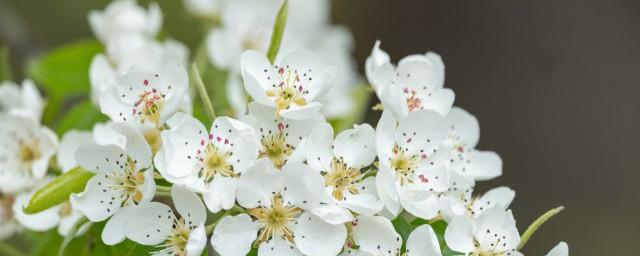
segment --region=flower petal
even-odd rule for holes
[[[402,239],[398,233],[397,233],[388,219],[380,216],[371,216],[361,215],[357,217],[353,227],[353,237],[355,242],[359,247],[362,252],[369,253],[376,255],[384,254],[385,255],[398,255],[402,244]]]
[[[170,207],[161,203],[155,202],[149,202],[132,208],[126,216],[125,221],[125,233],[128,238],[138,243],[145,245],[155,245],[161,243],[169,236],[172,234],[172,226],[176,218]]]
[[[431,226],[425,224],[418,227],[412,231],[408,238],[406,248],[406,253],[413,256],[441,256],[440,244],[434,231]]]
[[[445,240],[447,244],[452,250],[463,253],[469,253],[474,251],[475,249],[473,241],[473,224],[470,219],[466,216],[459,216],[450,222],[445,231]]]
[[[333,205],[322,205],[319,207],[312,209],[311,212],[326,222],[333,225],[338,225],[355,220],[353,214],[347,209],[337,205]]]
[[[355,168],[362,168],[371,164],[372,164],[376,156],[375,145],[375,131],[369,124],[363,124],[361,125],[354,125],[354,128],[346,130],[337,135],[334,144],[334,152],[336,157],[342,158],[345,163],[350,167]]]
[[[245,214],[241,214],[234,216],[227,216],[220,220],[220,221],[216,226],[211,239],[211,243],[213,247],[220,255],[224,256],[247,255],[251,249],[252,243],[257,237],[258,232],[261,227],[260,223],[253,221],[249,215]]]
[[[325,191],[324,181],[321,175],[306,164],[295,162],[289,162],[283,166],[282,170],[284,187],[283,200],[301,208],[306,210],[310,210],[316,208],[323,202],[330,202],[329,196]]]
[[[242,174],[238,181],[237,200],[240,205],[246,208],[254,208],[264,204],[268,204],[275,193],[281,192],[283,185],[283,177],[279,171],[274,168],[269,159],[262,158],[258,160]]]
[[[173,200],[175,207],[177,211],[185,220],[190,226],[197,226],[206,222],[206,211],[204,205],[200,199],[195,193],[180,185],[173,185],[171,191],[171,196]]]
[[[334,132],[332,126],[326,122],[315,127],[311,132],[308,139],[307,144],[306,156],[307,162],[310,167],[314,168],[317,172],[325,171],[329,168],[330,164],[334,157],[332,150],[333,144],[333,136]]]
[[[306,212],[299,217],[296,223],[292,228],[295,235],[294,240],[297,247],[303,254],[312,256],[321,255],[337,255],[341,250],[347,236],[347,232],[345,226],[341,224],[335,225],[329,224],[318,217],[308,212]]]

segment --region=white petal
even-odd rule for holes
[[[223,209],[227,210],[233,207],[235,203],[236,199],[236,192],[238,180],[234,178],[219,176],[221,175],[216,175],[213,180],[208,186],[208,187],[202,194],[206,205],[209,210],[214,213],[218,212]]]
[[[305,120],[310,118],[314,116],[314,114],[319,112],[322,107],[322,104],[317,102],[310,102],[304,106],[292,106],[288,109],[281,110],[279,114],[283,117],[287,119],[296,120]]]
[[[90,132],[84,131],[71,130],[65,133],[62,137],[59,147],[59,151],[56,157],[56,160],[63,172],[70,170],[73,168],[78,166],[75,155],[76,150],[81,146],[90,142],[93,140],[92,136]]]
[[[455,94],[452,89],[445,88],[443,89],[438,89],[431,93],[425,100],[424,106],[426,110],[427,109],[433,110],[444,116],[448,114],[452,108],[455,98]]]
[[[473,224],[469,218],[465,216],[460,216],[451,221],[446,229],[444,237],[448,247],[455,251],[465,253],[473,252],[475,249],[473,242]]]
[[[376,175],[376,189],[380,198],[384,204],[386,209],[393,215],[396,216],[399,214],[402,209],[401,206],[397,188],[396,187],[395,180],[392,176],[391,171],[386,167],[381,165],[381,167]]]
[[[561,242],[553,248],[546,256],[568,256],[569,254],[569,250],[568,246],[566,242]]]
[[[125,207],[120,210],[108,220],[103,230],[101,237],[104,243],[108,245],[114,245],[119,243],[123,241],[126,237],[124,229],[125,227],[125,222],[126,216],[132,207]]]
[[[395,255],[399,254],[400,249],[402,245],[402,239],[398,233],[397,233],[388,219],[380,216],[373,216],[359,215],[354,223],[353,230],[353,236],[355,243],[359,246],[361,251],[375,255]]]
[[[397,119],[401,119],[408,115],[409,111],[409,108],[407,104],[407,100],[401,88],[393,83],[388,85],[380,88],[381,93],[379,97],[384,109],[390,111]]]
[[[414,229],[408,238],[406,248],[406,253],[412,256],[441,256],[441,252],[439,243],[436,235],[434,231],[431,226],[425,224]]]
[[[283,166],[282,171],[284,177],[283,179],[284,189],[283,200],[301,208],[307,210],[313,209],[319,206],[321,202],[330,202],[329,196],[325,191],[324,180],[320,174],[312,169],[306,164],[294,162],[289,162]]]
[[[384,203],[378,198],[377,194],[360,193],[355,195],[349,194],[344,194],[344,200],[340,202],[341,205],[356,213],[360,214],[369,215],[373,215],[381,211],[384,207]],[[369,185],[375,188],[375,176],[370,178],[373,182]]]
[[[263,256],[295,256],[302,255],[295,246],[281,236],[276,236],[271,239],[265,242],[261,243],[258,249],[258,255]]]
[[[127,238],[144,245],[155,245],[161,243],[171,235],[173,222],[176,218],[170,207],[161,203],[155,202],[149,202],[135,207],[129,211],[125,219],[125,231]]]
[[[347,209],[340,206],[330,204],[332,205],[323,205],[312,210],[311,212],[326,222],[330,224],[336,225],[346,223],[354,220],[353,214]]]
[[[451,129],[449,133],[456,137],[455,141],[464,143],[465,147],[471,148],[475,148],[479,140],[480,132],[479,124],[477,118],[469,113],[463,109],[458,107],[453,107],[450,111],[445,118]]]
[[[506,210],[509,206],[513,200],[515,196],[515,191],[507,187],[498,187],[488,191],[477,200],[473,205],[474,211],[479,214],[486,210],[491,208],[495,206],[498,206]]]
[[[220,220],[220,221],[216,226],[211,239],[211,243],[213,247],[220,255],[225,256],[245,255],[250,252],[253,241],[257,238],[258,230],[262,227],[258,222],[254,222],[248,214],[240,214],[235,216],[227,216]]]
[[[122,192],[120,191],[111,189],[112,181],[107,178],[103,175],[98,175],[93,177],[88,181],[84,191],[78,194],[71,194],[70,199],[73,208],[83,213],[87,218],[93,222],[98,222],[102,221],[116,213],[121,207],[121,201]]]
[[[378,122],[376,129],[376,149],[381,166],[382,165],[389,165],[389,157],[391,157],[393,148],[395,145],[395,135],[397,124],[397,120],[393,116],[392,112],[384,110],[382,114],[381,118]]]
[[[399,147],[406,148],[408,153],[413,154],[418,154],[422,153],[428,156],[433,153],[442,146],[447,136],[449,128],[444,121],[444,118],[439,114],[435,112],[427,110],[421,110],[417,111],[414,111],[400,121],[398,128],[395,134],[395,141]],[[423,152],[419,150],[425,150]]]
[[[120,165],[125,164],[127,159],[124,150],[114,145],[109,145],[101,146],[94,143],[90,143],[78,149],[75,154],[78,164],[85,169],[96,174],[109,173],[120,169]]]
[[[39,231],[46,231],[51,229],[57,226],[60,221],[59,206],[56,206],[35,214],[27,214],[23,212],[23,208],[27,205],[33,194],[21,194],[16,196],[15,200],[12,206],[12,210],[16,219],[19,223],[25,227],[30,230]]]
[[[337,255],[341,250],[347,236],[346,228],[343,224],[333,225],[328,223],[308,212],[301,214],[297,221],[297,224],[293,226],[293,231],[295,235],[294,241],[299,250],[306,255],[314,256],[319,255]]]
[[[455,161],[452,165],[453,169],[465,175],[469,175],[479,181],[489,180],[497,177],[502,174],[502,161],[499,155],[491,151],[485,151],[473,150],[465,155],[466,159],[463,161]]]
[[[185,220],[191,226],[196,226],[205,223],[206,219],[206,211],[204,205],[198,196],[193,192],[182,186],[178,185],[173,185],[171,190],[171,194],[175,207],[178,212]]]
[[[116,124],[114,128],[123,135],[124,135],[126,139],[126,143],[125,150],[129,158],[135,161],[137,169],[137,171],[151,167],[152,157],[151,149],[143,135],[133,126],[126,123],[120,123]]]
[[[207,242],[207,237],[204,225],[204,223],[202,223],[194,229],[192,229],[187,242],[186,248],[187,256],[200,256],[206,246]]]
[[[400,198],[403,208],[408,212],[417,217],[428,220],[434,218],[438,215],[439,207],[437,196],[433,192],[408,189],[403,188],[400,193]]]
[[[346,130],[337,135],[334,144],[334,152],[336,156],[342,158],[345,163],[350,167],[357,168],[361,168],[370,165],[374,160],[376,156],[375,145],[375,131],[371,126],[367,124],[361,125],[354,125],[354,128]]]
[[[254,208],[266,203],[270,202],[274,194],[280,192],[283,186],[283,177],[281,173],[273,167],[269,159],[263,158],[258,160],[242,174],[238,181],[237,200],[240,205],[246,208]]]
[[[333,129],[331,125],[327,123],[324,123],[317,126],[312,130],[307,142],[306,158],[308,163],[310,167],[314,168],[318,172],[322,171],[326,171],[334,157],[332,152],[333,140]]]

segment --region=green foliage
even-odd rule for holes
[[[88,100],[84,100],[71,106],[70,110],[67,113],[60,121],[57,126],[56,131],[60,136],[66,132],[72,129],[83,130],[91,130],[93,127],[93,125],[99,122],[105,122],[109,119],[104,115],[101,114],[99,110],[93,107],[92,103]]]
[[[285,0],[282,5],[277,15],[274,25],[269,48],[267,54],[267,56],[270,62],[274,63],[278,53],[280,47],[286,24],[288,9],[288,0]]]
[[[24,208],[24,212],[28,214],[34,214],[40,212],[69,200],[69,196],[73,193],[79,193],[83,191],[89,179],[95,175],[79,167],[77,167],[60,176],[52,182],[36,192],[30,201],[28,205]]]
[[[12,81],[13,79],[11,71],[11,65],[9,55],[9,48],[5,45],[0,48],[0,82],[5,81]]]
[[[102,51],[103,47],[98,41],[83,41],[63,46],[54,50],[34,61],[30,62],[27,68],[27,75],[48,92],[48,102],[43,119],[43,123],[48,124],[52,124],[59,115],[61,108],[69,97],[75,95],[82,95],[87,96],[90,89],[89,72],[90,64],[94,56]]]

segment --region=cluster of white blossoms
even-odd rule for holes
[[[184,0],[189,12],[216,21],[204,44],[213,65],[227,71],[227,93],[236,115],[218,117],[206,124],[191,115],[190,79],[186,68],[189,52],[183,44],[170,39],[161,42],[155,39],[162,23],[162,14],[156,3],[144,8],[129,0],[112,2],[105,10],[89,13],[89,22],[97,39],[105,45],[105,53],[96,55],[90,67],[91,99],[110,122],[96,124],[91,131],[70,130],[59,139],[52,131],[40,124],[44,102],[33,82],[25,81],[21,87],[12,83],[0,84],[0,240],[25,229],[43,231],[58,227],[59,234],[81,236],[93,223],[106,221],[100,237],[105,244],[116,245],[127,239],[154,248],[149,253],[156,255],[201,255],[205,249],[223,256],[247,255],[253,250],[260,256],[315,255],[447,255],[443,249],[466,255],[518,255],[521,238],[509,206],[516,194],[511,188],[499,187],[477,196],[474,183],[502,175],[502,160],[495,152],[478,150],[479,126],[476,117],[454,105],[454,91],[444,87],[445,68],[440,56],[432,52],[407,56],[394,65],[377,41],[365,64],[366,77],[381,102],[382,116],[375,127],[362,123],[337,133],[328,120],[349,113],[353,103],[351,96],[357,76],[351,55],[352,38],[346,29],[330,24],[328,0],[290,0],[287,24],[278,56],[272,63],[266,55],[281,0]],[[36,191],[56,178],[48,170],[62,174],[78,168],[92,174],[82,192],[71,194],[66,202],[33,215],[22,211]],[[424,221],[408,234],[400,234],[391,221],[399,218]],[[548,256],[568,255],[567,245],[561,242]],[[437,234],[431,223],[446,222],[445,234]]]

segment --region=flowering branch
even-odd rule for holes
[[[208,95],[206,88],[202,79],[200,75],[199,69],[195,63],[192,63],[191,68],[192,76],[199,93],[202,101],[205,107],[206,113],[210,121],[212,122],[215,120],[216,116],[212,103]]]

